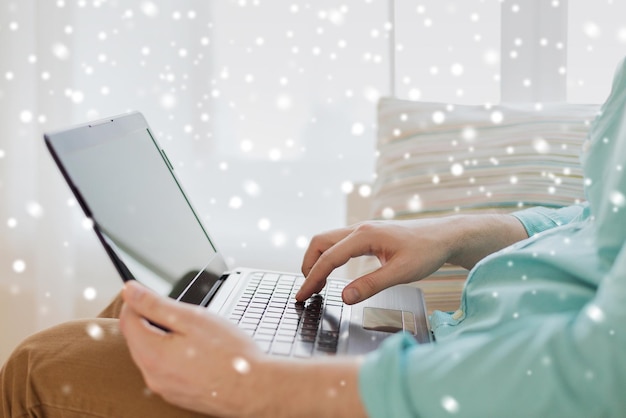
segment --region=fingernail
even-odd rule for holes
[[[358,290],[354,288],[347,288],[346,290],[345,288],[343,295],[345,304],[353,304],[358,302],[360,298],[360,294]]]
[[[132,280],[125,282],[125,291],[131,299],[138,299],[141,294],[143,290],[140,285],[133,280]]]

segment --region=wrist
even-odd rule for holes
[[[455,229],[454,239],[450,245],[450,254],[449,263],[461,266],[470,269],[483,258],[512,244],[528,237],[525,228],[517,218],[508,214],[484,214],[482,215],[456,215],[449,218],[451,228]]]
[[[301,360],[287,359],[265,356],[257,365],[257,376],[249,389],[249,399],[253,400],[253,408],[248,410],[249,416],[262,417],[322,416],[327,417],[358,416],[366,416],[359,394],[358,385],[359,362],[354,357],[343,357],[321,358],[313,360]]]

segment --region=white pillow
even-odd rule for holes
[[[382,98],[378,106],[378,158],[372,198],[372,217],[389,219],[428,216],[457,212],[510,211],[533,205],[559,207],[583,200],[583,178],[578,156],[591,122],[599,110],[599,105],[581,105],[560,103],[537,105],[505,104],[490,107],[417,102],[388,98]]]

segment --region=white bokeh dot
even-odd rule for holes
[[[357,136],[361,136],[365,132],[365,128],[363,124],[361,123],[354,123],[352,126],[351,131],[352,135]]]
[[[624,207],[626,204],[626,197],[619,191],[616,190],[612,192],[611,191],[610,198],[611,203],[617,207]]]
[[[416,88],[412,88],[409,92],[409,96],[410,100],[416,101],[420,100],[422,95],[421,90],[420,90]]]
[[[167,93],[160,97],[160,105],[165,109],[169,109],[173,108],[176,104],[176,97],[171,94],[167,94]]]
[[[34,218],[37,219],[42,217],[44,212],[43,208],[39,203],[35,202],[29,202],[26,206],[26,210],[29,215]]]
[[[95,323],[89,323],[86,327],[86,331],[89,336],[93,339],[97,341],[99,341],[103,339],[104,335],[104,331],[101,326]]]
[[[287,241],[287,238],[285,234],[281,232],[276,232],[272,237],[272,242],[275,247],[280,247],[284,246]]]
[[[471,142],[475,140],[477,136],[477,132],[475,128],[473,127],[466,127],[462,129],[461,135],[464,140],[468,142]]]
[[[410,211],[417,212],[422,211],[423,205],[421,198],[417,195],[413,195],[409,200],[407,205]]]
[[[72,102],[76,103],[74,104],[79,104],[83,102],[84,100],[84,93],[81,91],[77,90],[72,92],[71,97]]]
[[[382,217],[385,219],[390,219],[394,218],[395,214],[395,212],[392,208],[388,207],[387,207],[382,210]]]
[[[550,152],[550,145],[544,138],[538,137],[533,140],[532,145],[536,152],[540,154],[546,154]]]
[[[93,301],[97,296],[97,292],[95,288],[91,287],[88,287],[84,289],[83,294],[84,299],[89,301]]]
[[[367,185],[361,185],[359,188],[359,194],[360,196],[365,198],[370,196],[372,192],[371,186]]]
[[[592,304],[587,307],[585,311],[587,316],[593,321],[597,323],[602,322],[605,320],[605,315],[603,311],[597,306]]]
[[[241,151],[246,152],[246,153],[252,151],[253,147],[253,142],[249,139],[245,139],[240,142],[240,147]]]
[[[452,174],[452,175],[457,176],[463,175],[464,169],[463,165],[459,163],[456,163],[452,165],[450,170]]]
[[[261,218],[258,222],[257,225],[260,231],[266,231],[270,229],[271,225],[271,223],[269,219],[265,218]]]
[[[286,94],[282,94],[277,97],[276,102],[276,107],[280,110],[284,111],[288,110],[292,108],[293,104],[291,96],[290,96]]]
[[[273,148],[268,152],[268,156],[271,161],[278,161],[282,158],[282,154],[281,150],[277,148]]]
[[[309,240],[307,237],[303,236],[298,236],[296,239],[296,244],[297,248],[303,249],[307,248],[308,244],[309,244]]]
[[[249,362],[245,359],[241,357],[237,357],[233,359],[233,364],[232,362],[233,367],[238,373],[243,374],[247,374],[250,370],[250,366]]]
[[[454,398],[450,396],[444,396],[441,400],[441,404],[444,410],[451,414],[455,414],[459,412],[460,407],[458,401]]]
[[[243,203],[242,199],[238,196],[234,196],[230,198],[229,203],[229,207],[232,209],[240,209]]]
[[[19,259],[17,259],[13,262],[12,267],[14,272],[19,273],[23,273],[26,269],[26,264],[23,260]]]
[[[33,118],[33,115],[31,111],[27,110],[22,110],[24,111],[20,112],[20,121],[23,123],[28,123],[32,122]]]
[[[61,60],[65,60],[69,57],[70,53],[69,48],[65,45],[61,43],[57,43],[52,46],[52,52],[55,57]]]
[[[435,111],[432,115],[432,119],[435,124],[442,124],[445,120],[445,113],[441,111]]]
[[[250,196],[255,197],[260,195],[261,191],[261,189],[258,183],[253,180],[246,180],[243,185],[243,187],[246,193]]]
[[[491,121],[495,124],[499,124],[503,122],[504,118],[503,113],[499,111],[495,111],[491,113]]]
[[[586,22],[583,26],[583,30],[586,36],[590,38],[591,39],[597,39],[600,37],[601,33],[600,27],[594,22],[590,21]]]
[[[93,219],[87,217],[83,219],[81,223],[82,227],[86,230],[90,230],[94,227],[94,223]]]
[[[452,65],[450,70],[452,75],[457,77],[462,75],[464,71],[464,69],[462,65],[458,63],[456,63]]]
[[[341,185],[341,189],[343,193],[348,194],[352,193],[354,190],[354,186],[353,182],[349,181],[344,181]]]

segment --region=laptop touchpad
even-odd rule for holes
[[[416,331],[415,319],[413,313],[406,311],[368,307],[363,308],[363,328],[368,330],[395,333],[404,330],[415,335]]]

